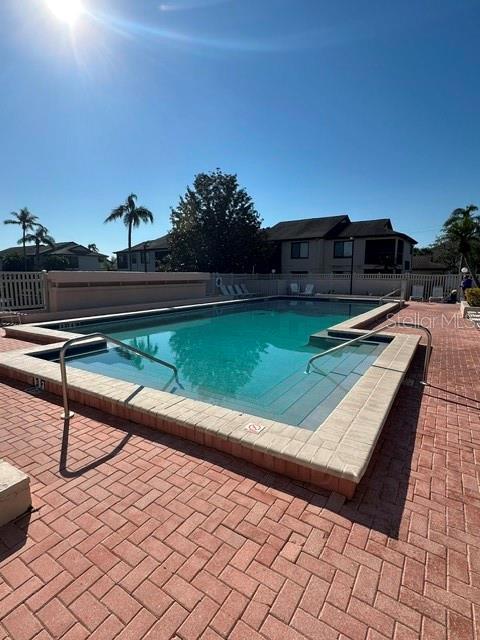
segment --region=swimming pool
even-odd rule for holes
[[[118,319],[114,321],[90,322],[70,329],[76,333],[87,334],[100,331],[177,366],[180,385],[171,378],[171,371],[129,351],[116,347],[104,348],[68,357],[68,366],[184,396],[307,429],[316,429],[374,361],[386,344],[379,342],[358,343],[326,357],[319,362],[320,373],[304,374],[307,361],[313,355],[340,343],[330,337],[318,338],[311,345],[310,336],[367,311],[378,305],[360,302],[320,301],[300,299],[270,299],[229,305],[213,306],[132,319]]]
[[[375,334],[375,342],[362,341],[315,361],[319,372],[304,374],[308,358],[343,340],[368,334],[366,328],[395,312],[403,303],[394,300],[380,305],[381,300],[287,298],[277,296],[260,299],[219,301],[93,317],[83,317],[7,327],[7,335],[39,344],[0,354],[0,374],[64,397],[64,410],[59,419],[69,414],[66,397],[76,404],[74,415],[87,405],[120,418],[218,450],[295,479],[351,497],[366,470],[392,404],[408,370],[419,341],[419,335],[384,332]],[[69,338],[80,339],[94,332],[109,334],[175,361],[180,370],[180,386],[169,377],[165,368],[106,347],[105,341],[90,341],[72,346],[64,378],[58,363],[60,350]]]

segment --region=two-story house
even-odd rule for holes
[[[26,246],[27,263],[27,269],[32,270],[37,269],[60,269],[80,271],[89,271],[104,270],[106,255],[90,249],[73,241],[68,242],[57,242],[52,246],[40,245],[37,260],[37,249],[35,245],[30,245]],[[0,251],[0,270],[3,270],[3,263],[8,256],[18,256],[21,261],[23,258],[23,247],[18,246],[5,249]],[[54,258],[61,258],[61,266],[55,265]]]
[[[409,236],[393,229],[390,218],[352,222],[347,214],[333,216],[281,222],[268,229],[268,240],[275,244],[277,249],[275,253],[278,257],[276,266],[278,271],[295,274],[310,273],[348,273],[352,271],[359,273],[403,273],[411,270],[413,247],[417,241]]]
[[[168,235],[163,236],[149,241],[142,242],[131,247],[131,271],[138,271],[153,272],[162,270],[163,261],[167,258],[169,253],[168,242]],[[128,257],[128,248],[115,252],[117,256],[117,270],[129,270]]]

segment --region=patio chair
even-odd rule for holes
[[[26,314],[22,313],[18,311],[12,310],[3,306],[0,310],[0,327],[5,326],[10,326],[22,323],[22,319]]]
[[[299,295],[300,293],[300,289],[298,283],[294,283],[294,282],[289,284],[289,289],[290,295]]]
[[[306,284],[304,291],[300,294],[305,296],[309,296],[313,295],[314,291],[314,284]]]
[[[238,284],[235,284],[233,285],[235,293],[238,295],[243,296],[244,294],[241,288]]]
[[[424,300],[424,285],[413,285],[412,287],[412,291],[411,295],[409,299],[412,301],[419,301],[423,302]]]
[[[221,284],[220,284],[218,288],[220,289],[221,294],[225,296],[229,296],[230,295],[228,290],[227,289],[225,285]]]
[[[227,291],[228,289],[228,294],[233,296],[237,295],[232,285],[226,285]]]
[[[434,286],[433,289],[432,294],[428,299],[429,302],[441,302],[445,299],[444,291],[442,286]]]
[[[255,295],[250,293],[247,287],[244,283],[241,283],[239,286],[241,290],[244,295]]]

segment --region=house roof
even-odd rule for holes
[[[359,221],[352,222],[347,214],[332,216],[280,222],[267,230],[269,239],[273,241],[278,241],[315,238],[327,238],[372,237],[400,236],[409,242],[416,244],[416,240],[405,234],[394,230],[389,218]]]
[[[356,238],[361,237],[372,237],[377,236],[382,237],[395,236],[399,236],[411,243],[416,244],[416,240],[409,236],[393,229],[391,222],[389,218],[382,219],[378,219],[359,221],[350,222],[338,232],[334,232],[331,237],[340,238],[345,238],[352,237]]]
[[[421,271],[425,270],[434,271],[448,271],[448,266],[444,263],[440,261],[435,261],[433,254],[426,254],[422,255],[412,255],[412,270],[414,271],[418,270]]]
[[[275,225],[267,230],[268,238],[273,241],[277,241],[306,238],[323,238],[333,230],[338,225],[350,221],[346,214],[332,216],[279,222]]]
[[[147,250],[168,250],[168,234],[160,237],[153,240],[145,241],[132,246],[131,249],[133,251],[144,251],[144,245],[147,244]],[[128,248],[114,252],[119,253],[128,252]]]
[[[106,254],[98,253],[91,251],[88,248],[73,241],[56,243],[55,242],[54,247],[46,245],[40,245],[40,255],[72,255],[76,256],[83,255],[94,255],[100,257],[106,257]],[[23,254],[23,248],[20,244],[16,246],[4,249],[0,251],[0,257],[12,253]],[[36,249],[35,245],[27,245],[26,248],[27,256],[36,256]]]

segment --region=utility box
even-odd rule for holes
[[[27,475],[4,460],[0,459],[0,526],[8,523],[26,512],[31,506],[30,479]]]

